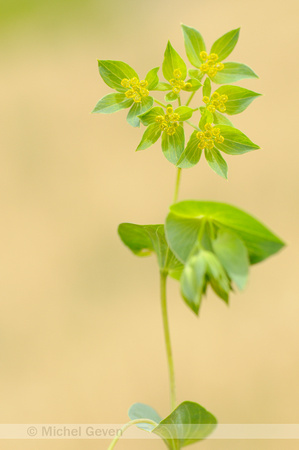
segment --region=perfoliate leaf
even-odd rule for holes
[[[205,96],[210,97],[211,93],[211,83],[210,78],[206,78],[203,85],[203,96]]]
[[[215,53],[219,56],[217,61],[221,61],[225,59],[233,50],[238,41],[239,36],[240,28],[233,30],[225,34],[217,40],[216,40],[211,49],[211,53]]]
[[[185,106],[180,106],[174,110],[174,114],[175,113],[179,114],[180,118],[179,120],[182,121],[188,120],[192,116],[193,112],[193,109],[189,107]]]
[[[210,223],[218,230],[223,228],[234,233],[237,237],[243,241],[248,251],[250,263],[253,264],[257,263],[276,253],[285,245],[281,240],[259,221],[245,212],[233,206],[222,203],[213,202],[189,201],[184,201],[172,205],[166,220],[165,230],[168,244],[177,258],[183,262],[186,262],[195,245],[198,243],[198,234],[201,228],[203,219]]]
[[[186,147],[177,163],[177,167],[187,169],[185,168],[190,168],[197,164],[199,162],[202,152],[202,151],[198,146],[199,141],[197,137],[196,138],[197,131],[194,131],[191,135]]]
[[[180,277],[183,267],[183,265],[177,259],[169,248],[165,236],[164,229],[164,225],[140,225],[129,223],[121,223],[118,228],[118,234],[125,245],[137,256],[148,256],[153,252],[155,252],[158,260],[159,268],[167,271],[169,275],[176,279]]]
[[[178,126],[174,135],[169,135],[165,132],[163,132],[162,137],[162,150],[164,155],[168,161],[175,165],[176,165],[180,157],[184,150],[185,139],[184,135],[184,131],[182,126]]]
[[[205,148],[205,157],[209,165],[215,173],[226,179],[227,179],[228,167],[226,162],[223,158],[220,153],[216,148],[210,149]]]
[[[165,98],[165,101],[169,102],[173,102],[178,99],[179,95],[180,94],[175,93],[171,91],[172,92],[167,93],[164,98]]]
[[[143,150],[147,149],[157,141],[161,135],[162,132],[160,128],[158,123],[153,123],[147,127],[137,148],[136,147],[136,151]]]
[[[152,432],[156,434],[166,441],[170,449],[176,450],[182,447],[186,446],[204,439],[213,432],[216,426],[217,422],[216,418],[209,412],[199,404],[193,402],[185,401],[178,406],[170,415],[160,422],[158,426],[154,428]]]
[[[217,111],[216,110],[213,114],[214,118],[213,123],[218,125],[219,124],[227,125],[233,127],[233,125],[231,121],[226,117],[222,114]]]
[[[200,33],[196,29],[189,27],[183,24],[182,27],[184,38],[186,53],[189,60],[192,65],[198,68],[201,66],[202,62],[199,56],[201,51],[205,51],[206,47],[203,38]]]
[[[104,114],[112,113],[127,108],[131,106],[133,102],[133,99],[129,99],[124,95],[126,94],[118,93],[113,93],[107,95],[100,100],[97,104],[92,112],[93,113],[106,113]]]
[[[170,84],[163,82],[159,82],[155,88],[155,89],[152,90],[161,91],[165,91],[172,90],[172,86]]]
[[[135,77],[139,79],[137,73],[129,65],[125,63],[120,61],[104,60],[99,60],[98,62],[99,72],[105,83],[110,87],[120,92],[124,92],[128,89],[121,86],[121,81],[125,78],[130,79]]]
[[[224,143],[219,143],[215,142],[215,146],[220,150],[228,154],[234,155],[238,155],[261,148],[255,144],[243,133],[239,130],[233,127],[225,125],[216,125],[220,129],[220,133],[224,138]]]
[[[153,106],[153,102],[154,102],[153,98],[149,96],[145,97],[142,97],[141,102],[136,103],[135,101],[133,105],[129,111],[127,118],[127,122],[134,127],[139,127],[140,125],[140,120],[138,116],[145,112]]]
[[[155,90],[159,82],[159,79],[157,74],[159,70],[159,66],[155,68],[151,69],[147,74],[145,79],[148,83],[147,89],[150,90]]]
[[[151,407],[145,404],[141,403],[134,403],[130,408],[128,412],[128,415],[131,420],[142,419],[149,419],[157,423],[158,424],[162,419],[156,411]],[[142,424],[142,423],[138,424],[137,423],[137,427],[146,431],[151,432],[155,427],[156,426],[146,423]]]
[[[147,126],[151,124],[156,123],[156,117],[160,115],[164,116],[164,110],[160,107],[154,107],[149,110],[138,117],[143,125]]]
[[[235,82],[247,78],[258,78],[254,71],[247,66],[243,64],[231,62],[226,62],[228,63],[224,63],[224,68],[215,75],[212,79],[213,82],[217,84],[223,84]]]
[[[215,91],[221,95],[227,95],[228,99],[225,105],[226,109],[225,113],[231,115],[238,114],[244,111],[256,97],[260,96],[261,94],[255,92],[244,88],[232,85],[225,85],[220,87]]]
[[[249,261],[247,249],[242,240],[237,237],[237,235],[224,229],[220,229],[215,240],[212,241],[213,249],[219,260],[230,277],[236,284],[240,290],[244,290],[249,274]]]
[[[183,87],[182,90],[189,92],[197,91],[202,85],[198,80],[194,78],[191,78],[187,80],[186,83],[191,84],[191,87]]]
[[[181,293],[183,298],[189,307],[197,314],[198,314],[205,285],[206,281],[205,279],[207,267],[206,262],[201,251],[198,254],[190,257],[185,265],[180,281],[181,287]]]
[[[163,74],[166,80],[170,81],[170,80],[174,78],[174,70],[179,69],[181,72],[182,76],[182,80],[185,80],[187,75],[187,68],[185,63],[181,57],[179,55],[174,49],[169,41],[168,42],[165,52],[163,64],[162,67]]]
[[[204,73],[197,69],[190,69],[189,68],[188,73],[190,77],[199,80],[197,81],[201,81],[204,76]]]

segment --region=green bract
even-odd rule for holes
[[[250,266],[263,261],[280,250],[285,243],[257,219],[236,207],[223,203],[195,200],[177,202],[182,169],[192,168],[203,158],[216,174],[227,180],[228,166],[222,154],[239,155],[261,148],[232,124],[227,117],[242,113],[260,93],[230,84],[245,78],[257,78],[256,74],[246,65],[233,62],[223,62],[232,52],[238,41],[240,28],[230,31],[215,41],[209,54],[200,31],[182,24],[187,59],[193,67],[187,67],[186,63],[168,41],[162,65],[162,70],[165,81],[158,80],[158,66],[149,71],[143,81],[128,64],[120,61],[99,60],[99,71],[104,82],[117,92],[108,94],[98,102],[93,113],[110,113],[129,108],[127,122],[137,128],[141,122],[145,129],[136,150],[145,150],[161,139],[161,147],[164,156],[177,170],[174,199],[164,224],[146,225],[123,223],[119,225],[118,232],[123,243],[139,258],[156,254],[160,279],[160,298],[169,374],[171,410],[164,420],[152,407],[137,402],[128,410],[131,421],[122,428],[122,432],[134,425],[147,432],[156,434],[162,439],[169,450],[176,450],[206,438],[214,429],[217,422],[214,416],[197,403],[186,401],[177,406],[174,369],[168,320],[166,283],[169,276],[178,281],[181,295],[187,306],[198,316],[203,298],[211,290],[228,305],[231,291],[245,289],[248,280]],[[112,450],[120,436],[117,436],[107,450]],[[162,95],[160,99],[154,98],[153,92]],[[188,126],[190,132],[185,140],[185,131]]]

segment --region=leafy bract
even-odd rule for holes
[[[189,68],[188,73],[190,77],[195,79],[199,81],[201,81],[204,76],[204,73],[197,69],[190,69]]]
[[[97,104],[92,112],[95,113],[103,113],[107,114],[109,113],[113,113],[120,110],[125,109],[131,106],[133,102],[133,99],[129,99],[122,93],[111,93],[102,98]]]
[[[140,115],[152,107],[154,101],[152,97],[148,96],[146,97],[142,97],[141,101],[137,103],[134,102],[134,103],[130,110],[129,111],[127,118],[127,122],[134,127],[139,127],[140,125],[140,120],[138,116]]]
[[[98,60],[99,72],[104,82],[110,87],[120,92],[124,92],[128,89],[121,86],[121,81],[125,78],[130,79],[135,77],[139,79],[137,73],[129,65],[125,63],[120,61],[106,60]]]
[[[176,450],[204,439],[213,432],[217,424],[217,420],[213,415],[200,405],[196,403],[188,401],[185,401],[178,406],[171,414],[164,419],[154,428],[152,432],[158,435],[168,443],[169,448],[176,449]]]
[[[178,69],[180,70],[182,75],[181,79],[182,78],[184,81],[187,75],[187,68],[185,63],[181,57],[179,55],[174,49],[169,41],[168,42],[164,55],[164,59],[162,67],[163,74],[166,80],[170,81],[170,80],[174,78],[174,70]]]
[[[217,40],[215,42],[212,46],[211,51],[211,53],[215,53],[219,56],[217,61],[221,61],[225,59],[233,50],[238,41],[239,36],[240,28],[233,30],[225,34]]]
[[[239,130],[233,127],[226,125],[220,124],[216,126],[220,129],[220,133],[224,139],[224,143],[219,143],[215,142],[215,146],[220,150],[228,154],[235,155],[239,155],[260,148],[259,146],[255,144],[243,133]]]
[[[163,82],[159,82],[155,88],[152,90],[161,91],[167,91],[172,89],[172,86],[168,83]]]
[[[189,27],[183,24],[182,27],[184,38],[186,53],[189,60],[192,65],[198,68],[201,66],[202,62],[199,55],[201,51],[205,51],[206,47],[203,38],[200,33],[196,29]]]
[[[172,92],[167,93],[165,96],[165,101],[169,102],[173,102],[178,99],[179,95],[178,93],[175,93],[171,91]]]
[[[140,225],[129,223],[123,223],[119,225],[118,230],[119,235],[124,244],[137,256],[148,256],[154,252],[157,256],[159,268],[168,272],[170,276],[178,280],[184,267],[177,259],[169,248],[165,236],[163,225]]]
[[[181,121],[185,121],[192,117],[193,111],[193,109],[187,106],[180,106],[174,110],[174,114],[175,113],[179,114],[180,118],[179,120]]]
[[[198,146],[199,139],[196,137],[197,131],[194,131],[191,135],[186,147],[179,159],[177,163],[177,167],[187,169],[185,168],[190,168],[197,164],[199,162],[201,155],[202,151]]]
[[[244,111],[250,104],[254,99],[261,95],[261,94],[255,92],[244,88],[232,85],[225,85],[220,87],[215,91],[221,95],[227,95],[228,99],[225,104],[226,110],[225,112],[230,115],[238,114]]]
[[[185,140],[184,131],[183,127],[180,125],[176,128],[176,132],[172,135],[168,135],[165,131],[162,135],[162,150],[164,155],[168,161],[175,165],[177,164],[184,150]]]
[[[233,206],[223,203],[204,201],[183,201],[171,206],[166,221],[165,230],[168,243],[172,251],[177,258],[184,263],[187,261],[195,246],[198,245],[198,234],[201,229],[203,219],[215,227],[218,233],[220,228],[234,233],[244,244],[248,252],[250,264],[254,264],[264,260],[279,251],[284,245],[282,241],[264,225],[256,219],[247,213]]]
[[[147,89],[150,90],[154,90],[157,86],[159,82],[159,79],[157,74],[159,70],[159,66],[155,68],[151,69],[147,74],[145,79],[148,83]]]
[[[203,85],[203,96],[205,96],[210,97],[211,93],[211,83],[210,78],[206,78]]]
[[[141,403],[134,403],[129,409],[128,413],[129,417],[131,420],[142,419],[149,419],[157,423],[161,422],[162,419],[156,411],[151,407],[145,404]],[[139,423],[141,424],[137,424],[137,427],[149,432],[153,430],[156,426],[146,423]]]
[[[136,147],[136,151],[143,150],[147,149],[148,148],[152,145],[160,138],[162,131],[157,123],[153,123],[147,127],[137,148]]]
[[[235,82],[247,78],[259,78],[252,69],[247,66],[243,64],[231,62],[227,62],[222,64],[224,64],[224,68],[220,71],[218,71],[216,75],[212,78],[212,81],[217,84],[223,84]]]
[[[224,115],[217,111],[216,110],[213,114],[214,117],[213,122],[213,123],[218,125],[219,124],[227,125],[232,127],[233,125],[231,121],[226,117]]]
[[[197,314],[198,314],[200,306],[203,293],[205,289],[206,279],[207,264],[202,252],[197,253],[199,254],[190,257],[186,263],[180,280],[181,288],[181,293],[183,298],[189,307]]]
[[[209,165],[215,173],[216,173],[226,179],[227,179],[228,167],[226,162],[223,158],[219,151],[214,147],[213,149],[205,149],[205,157]]]

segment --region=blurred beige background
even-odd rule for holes
[[[185,56],[180,22],[199,28],[209,45],[228,30],[241,26],[240,42],[229,60],[247,63],[259,74],[260,80],[245,80],[241,85],[263,93],[241,116],[234,117],[233,122],[263,149],[240,157],[229,157],[229,183],[215,175],[203,160],[196,168],[183,172],[180,199],[208,199],[228,202],[245,209],[263,221],[289,244],[285,250],[265,263],[254,267],[246,292],[232,297],[229,309],[211,293],[204,302],[199,321],[184,305],[175,282],[169,283],[169,305],[179,401],[190,400],[199,402],[215,414],[221,423],[299,423],[298,286],[298,214],[297,85],[298,1],[290,0],[278,3],[268,0],[203,0],[151,2],[87,0],[83,1],[1,0],[0,33],[1,63],[0,143],[1,227],[0,380],[1,402],[0,423],[125,423],[128,406],[137,401],[150,404],[164,416],[168,414],[168,381],[158,295],[158,276],[154,258],[138,260],[122,245],[116,233],[119,222],[156,223],[163,221],[173,194],[175,170],[162,155],[159,144],[144,152],[133,153],[142,132],[127,125],[123,111],[111,116],[89,114],[97,101],[110,91],[97,74],[97,59],[119,59],[131,64],[141,75],[162,62],[167,39]],[[108,441],[2,441],[3,450],[52,450],[107,449]],[[211,441],[192,446],[203,450],[298,449],[298,441]],[[118,444],[119,449],[162,449],[165,445],[157,441],[124,441]]]

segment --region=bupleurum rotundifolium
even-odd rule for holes
[[[224,141],[224,137],[220,135],[220,130],[218,127],[214,127],[209,123],[208,123],[204,126],[205,130],[206,131],[199,131],[195,136],[199,139],[198,148],[202,150],[206,148],[210,150],[214,148],[215,144],[215,142],[218,143],[223,143]]]
[[[139,81],[137,77],[134,77],[130,80],[126,78],[122,79],[121,84],[124,88],[128,88],[128,89],[125,93],[125,94],[127,98],[131,98],[137,103],[141,102],[142,98],[142,97],[146,97],[150,94],[149,93],[148,89],[146,89],[148,85],[148,81],[144,80]]]
[[[217,110],[223,113],[227,110],[225,104],[228,100],[228,96],[224,94],[225,95],[221,95],[217,92],[214,92],[210,99],[207,95],[203,97],[203,102],[207,105],[207,109],[212,113],[213,113]]]
[[[186,89],[191,89],[192,87],[191,83],[187,82],[186,84],[185,82],[182,78],[182,73],[180,69],[175,69],[173,72],[173,74],[174,78],[173,78],[169,81],[172,87],[172,89],[173,93],[178,94],[180,93],[181,89],[185,88]]]
[[[171,106],[167,106],[165,115],[158,115],[155,120],[158,123],[161,130],[166,132],[166,134],[170,135],[174,135],[179,124],[178,121],[180,120],[180,116],[178,113],[174,113],[173,111],[173,107]]]
[[[209,56],[208,53],[204,51],[203,51],[201,52],[200,53],[200,59],[205,62],[200,66],[200,70],[204,73],[207,73],[209,77],[214,77],[217,73],[217,72],[222,70],[224,68],[224,64],[220,62],[217,63],[218,58],[219,58],[217,54],[212,52]]]

